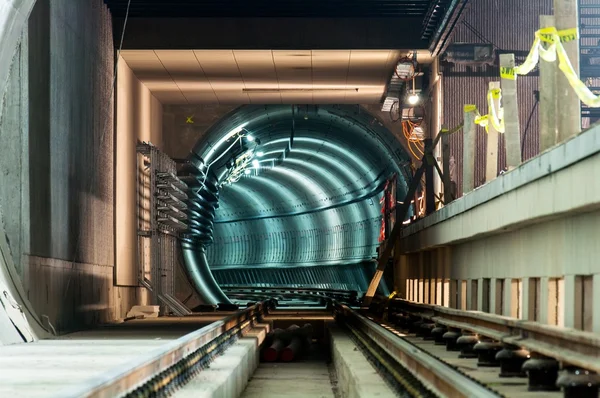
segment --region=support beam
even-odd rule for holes
[[[540,72],[539,82],[540,92],[539,116],[540,124],[540,137],[539,139],[540,153],[544,151],[558,143],[557,117],[558,113],[556,88],[558,71],[557,62],[548,62],[540,60],[539,68]],[[540,18],[540,28],[551,27],[555,26],[555,20],[554,16],[541,15]]]
[[[490,123],[488,128],[487,141],[486,170],[486,175],[485,180],[488,182],[496,178],[498,174],[498,161],[499,139],[499,133],[494,127],[492,123]],[[500,82],[489,82],[489,89],[491,90],[500,88]],[[496,110],[500,109],[500,99],[493,99],[493,103]]]
[[[432,138],[436,138],[433,134],[443,134],[440,132],[441,128],[442,92],[442,77],[439,70],[439,58],[436,57],[431,64],[430,88],[431,96],[430,118],[429,125],[429,131],[432,133]],[[434,191],[437,195],[442,192],[442,180],[439,175],[434,175]],[[441,163],[441,148],[442,145],[436,145],[433,151],[434,157],[437,163]]]
[[[550,324],[549,319],[550,306],[549,303],[550,298],[550,294],[549,277],[541,277],[539,286],[540,288],[540,299],[541,307],[539,310],[539,315],[538,322],[545,324]]]
[[[435,209],[434,166],[435,158],[431,155],[431,158],[426,162],[425,177],[425,182],[426,186],[425,191],[425,197],[426,205],[425,210],[427,215],[432,213],[437,209]],[[425,154],[433,154],[433,140],[429,138],[424,140]]]
[[[504,286],[503,291],[503,306],[502,315],[511,317],[513,313],[512,307],[513,303],[512,296],[512,289],[511,285],[512,279],[510,278],[505,278],[503,286]]]
[[[593,299],[592,308],[593,316],[592,314],[593,320],[592,331],[595,333],[600,333],[600,274],[594,274],[593,277]]]
[[[379,285],[381,279],[386,266],[396,242],[400,236],[400,234],[402,227],[402,223],[406,217],[411,201],[415,194],[418,186],[420,185],[421,179],[425,170],[426,162],[426,156],[422,160],[422,164],[417,170],[414,175],[405,198],[397,212],[397,220],[389,236],[388,240],[384,243],[384,247],[380,254],[376,271],[365,294],[364,305],[369,306]]]
[[[563,309],[564,313],[564,326],[571,328],[582,329],[582,292],[583,286],[581,277],[574,275],[565,275],[564,280],[564,305]]]
[[[502,73],[501,86],[502,90],[505,126],[506,162],[508,169],[511,170],[519,166],[522,160],[521,149],[521,137],[520,130],[516,75],[514,71],[515,65],[515,59],[514,54],[500,54],[500,65]]]
[[[484,285],[484,278],[480,278],[476,280],[477,286],[477,297],[476,308],[474,308],[478,311],[482,311],[485,309],[483,308],[484,302],[484,290],[485,292]]]
[[[465,106],[464,119],[463,149],[462,172],[462,179],[463,195],[464,195],[472,191],[475,187],[475,183],[474,179],[475,171],[476,141],[476,126],[474,123],[476,115],[475,114],[475,109],[471,109]]]
[[[564,141],[580,132],[581,128],[581,104],[578,97],[563,73],[558,73],[556,94],[560,101],[560,112],[557,113],[558,117],[558,138],[559,142]],[[554,0],[554,5],[555,23],[558,30],[577,28],[579,25],[578,4],[578,0]],[[580,75],[580,49],[579,40],[573,40],[563,44],[570,62],[578,76]]]

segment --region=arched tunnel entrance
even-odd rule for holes
[[[397,178],[397,197],[405,197],[411,160],[396,138],[371,115],[359,106],[343,105],[249,105],[239,107],[221,119],[197,142],[180,174],[192,189],[190,197],[190,227],[182,243],[184,263],[190,281],[204,302],[215,304],[230,301],[221,288],[229,286],[290,286],[365,291],[374,269],[381,223],[380,201],[387,181]]]

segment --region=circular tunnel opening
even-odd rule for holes
[[[207,304],[230,303],[229,297],[222,290],[232,286],[276,287],[280,286],[365,291],[374,270],[382,221],[380,201],[387,184],[396,179],[396,198],[402,198],[406,195],[409,176],[410,158],[396,138],[369,113],[359,106],[329,105],[246,105],[236,109],[221,119],[197,142],[180,174],[189,187],[189,229],[182,242],[184,265],[190,281],[202,300]]]

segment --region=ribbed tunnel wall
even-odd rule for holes
[[[207,302],[223,295],[219,292],[210,293],[212,281],[206,272],[197,272],[209,264],[218,285],[300,286],[365,291],[372,272],[381,224],[380,200],[386,182],[391,176],[398,175],[398,196],[402,198],[406,191],[408,156],[390,132],[373,121],[373,117],[357,106],[308,106],[271,105],[267,106],[242,106],[219,121],[194,148],[192,159],[202,158],[206,166],[233,143],[241,128],[260,141],[258,149],[265,154],[259,158],[260,167],[234,184],[222,186],[219,191],[219,204],[213,223],[213,242],[206,246],[206,260],[200,250],[202,244],[188,245],[183,249],[188,272],[197,289]],[[219,176],[224,174],[222,170],[210,170]],[[293,130],[291,150],[287,151]]]

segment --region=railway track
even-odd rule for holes
[[[298,322],[323,322],[322,331],[335,323],[364,355],[398,397],[408,397],[550,397],[562,394],[557,386],[557,380],[537,380],[532,391],[531,380],[524,378],[520,369],[510,378],[499,377],[511,372],[510,366],[494,361],[490,353],[497,354],[500,348],[517,350],[522,354],[525,349],[529,358],[540,358],[542,364],[562,363],[564,369],[560,377],[570,383],[562,390],[568,398],[573,391],[580,391],[578,397],[597,396],[598,376],[594,371],[600,366],[596,350],[600,347],[597,335],[575,333],[578,338],[562,345],[565,338],[573,333],[490,315],[417,304],[400,300],[392,301],[386,320],[371,313],[334,302],[325,307],[296,310],[292,308],[276,309],[276,300],[265,300],[243,310],[226,315],[211,314],[219,320],[167,343],[148,353],[57,394],[62,397],[160,397],[173,395],[196,396],[194,388],[205,385],[212,364],[227,356],[222,354],[239,348],[246,335],[246,352],[254,350],[251,358],[258,358],[258,347],[276,319],[282,324]],[[269,382],[291,383],[295,373],[286,376],[285,365],[261,366],[256,377],[270,373],[281,379]],[[329,369],[321,357],[321,363],[307,364],[307,377],[314,368],[322,379]],[[279,297],[297,296],[305,299],[313,294],[305,291],[293,291],[278,292]],[[463,336],[471,343],[457,347],[457,339]],[[475,343],[483,343],[491,352],[474,349]],[[455,336],[454,340],[441,338],[440,331]],[[561,346],[560,350],[550,348],[553,341]],[[316,298],[320,303],[325,292],[318,292]],[[252,383],[254,391],[265,380]],[[339,395],[333,389],[322,396]],[[235,394],[225,396],[240,396],[245,384]],[[252,376],[247,370],[243,377],[246,381]],[[587,384],[587,391],[580,388],[584,380]],[[248,342],[247,335],[256,340]],[[322,382],[327,390],[326,377]],[[575,374],[574,366],[581,371]],[[545,373],[546,379],[554,377]],[[282,384],[281,392],[287,387]]]

